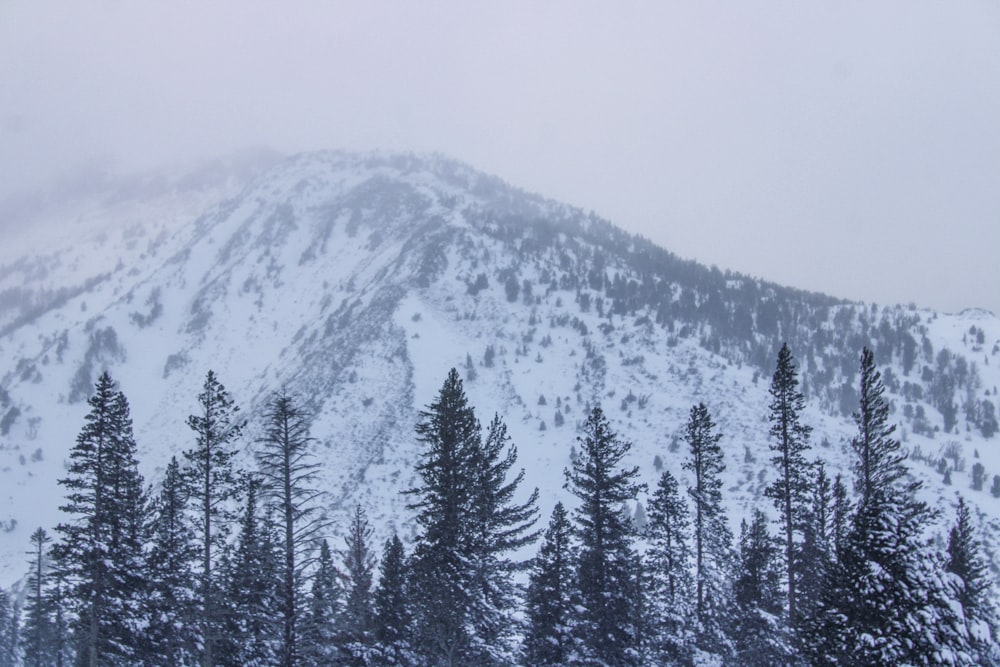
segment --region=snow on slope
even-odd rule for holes
[[[601,403],[618,433],[634,444],[629,460],[653,489],[656,456],[685,484],[679,435],[692,403],[705,401],[721,430],[728,458],[724,493],[735,523],[753,506],[772,509],[761,493],[772,478],[765,417],[769,376],[737,356],[715,353],[697,337],[657,323],[653,312],[601,313],[599,292],[572,278],[574,268],[607,256],[600,269],[607,278],[644,273],[594,241],[600,225],[576,210],[510,189],[494,179],[442,158],[316,153],[289,159],[251,182],[237,194],[219,189],[198,198],[133,200],[126,209],[96,205],[86,212],[89,233],[62,249],[15,253],[0,268],[3,288],[37,289],[34,275],[3,270],[19,262],[47,262],[46,288],[73,287],[66,299],[53,302],[0,336],[0,389],[6,425],[0,438],[0,585],[22,577],[28,536],[37,526],[54,527],[62,494],[56,482],[86,412],[85,392],[102,369],[109,368],[131,401],[143,472],[155,483],[170,457],[193,445],[185,424],[207,370],[214,369],[249,418],[243,462],[251,462],[260,410],[272,392],[283,387],[303,398],[313,414],[314,452],[323,461],[322,482],[336,526],[356,501],[364,504],[381,538],[392,528],[411,536],[410,514],[399,492],[415,483],[412,467],[419,449],[412,428],[453,365],[466,377],[466,391],[484,424],[497,412],[505,418],[526,472],[526,486],[541,488],[543,517],[566,493],[562,486],[579,425],[591,406]],[[944,442],[959,441],[967,466],[946,488],[933,467],[915,460],[913,473],[926,481],[926,498],[945,509],[960,489],[993,527],[988,545],[1000,555],[1000,499],[968,489],[967,471],[975,459],[1000,472],[1000,447],[972,431],[951,435],[906,433],[906,444],[938,459]],[[982,311],[949,316],[920,311],[932,344],[975,357],[985,391],[1000,383],[1000,363],[990,348],[1000,337],[1000,321]],[[815,427],[813,453],[849,477],[851,422],[812,402],[806,420]],[[99,281],[86,281],[118,255],[124,265]],[[966,338],[972,325],[985,331],[986,349],[975,349]],[[663,281],[658,288],[679,301],[687,285]],[[164,239],[147,247],[130,243],[130,234]],[[867,305],[841,306],[865,314]]]

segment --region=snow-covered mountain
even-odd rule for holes
[[[909,307],[849,303],[698,266],[577,209],[514,189],[501,181],[441,157],[313,153],[282,160],[219,163],[195,172],[79,184],[71,193],[10,203],[0,209],[0,562],[0,585],[23,576],[29,533],[58,522],[66,458],[87,413],[86,397],[99,373],[108,368],[130,400],[144,474],[154,483],[171,456],[193,446],[186,424],[207,371],[213,369],[241,406],[248,421],[245,440],[247,463],[255,446],[258,413],[273,391],[284,388],[303,398],[314,416],[312,434],[333,516],[362,501],[380,534],[393,527],[409,535],[407,501],[397,492],[414,484],[415,423],[453,365],[464,375],[466,390],[483,422],[496,412],[505,417],[531,486],[541,487],[543,516],[564,495],[562,470],[569,464],[580,422],[591,405],[602,404],[620,435],[634,444],[630,457],[651,487],[661,466],[685,481],[679,435],[692,404],[704,400],[719,426],[728,456],[724,496],[736,519],[756,505],[774,514],[762,491],[774,475],[768,450],[767,389],[778,347],[787,340],[802,369],[815,455],[850,477],[849,445],[861,347],[871,345],[883,370],[902,437],[929,501],[942,509],[942,533],[958,491],[978,510],[990,556],[1000,563],[1000,499],[989,491],[1000,465],[995,406],[1000,378],[1000,320],[983,310],[950,315]],[[970,489],[975,464],[985,470],[982,490]]]

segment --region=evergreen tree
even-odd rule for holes
[[[342,608],[342,593],[339,581],[340,575],[335,566],[327,540],[321,540],[315,570],[312,575],[312,583],[305,610],[299,647],[300,663],[307,667],[325,667],[334,663],[336,623]]]
[[[186,509],[188,505],[187,489],[177,459],[173,457],[167,467],[159,495],[154,501],[151,531],[153,536],[147,566],[149,581],[148,659],[166,667],[177,667],[194,663],[197,655],[196,644],[197,632],[195,608],[196,590],[194,571],[198,558],[198,551],[193,532],[186,518]]]
[[[317,533],[323,524],[318,513],[317,501],[321,493],[315,487],[317,470],[320,464],[313,460],[309,451],[310,439],[307,415],[289,395],[281,393],[274,396],[269,404],[265,417],[266,428],[258,456],[259,470],[263,480],[267,504],[279,523],[282,555],[280,572],[281,582],[278,596],[282,617],[282,643],[279,664],[283,667],[294,667],[297,663],[297,631],[300,601],[303,594],[304,566],[308,550],[313,547]]]
[[[811,427],[801,423],[800,416],[805,407],[805,398],[798,388],[799,384],[795,362],[787,345],[783,344],[779,352],[776,368],[769,389],[771,400],[769,407],[770,434],[772,441],[769,448],[777,454],[771,460],[779,474],[765,491],[765,495],[774,501],[783,533],[784,551],[784,571],[786,586],[786,607],[789,623],[793,627],[797,624],[796,605],[796,591],[802,577],[796,566],[808,509],[809,466],[805,459]]]
[[[199,561],[197,607],[202,667],[215,666],[214,647],[219,638],[223,609],[219,599],[224,586],[217,568],[226,545],[232,522],[231,504],[237,493],[238,488],[233,459],[236,453],[234,445],[241,435],[242,425],[237,419],[238,407],[213,372],[209,371],[198,399],[199,412],[188,417],[187,424],[195,433],[196,440],[194,448],[183,452],[188,466],[185,472],[189,497],[194,515],[193,530],[199,545]]]
[[[903,481],[906,472],[899,442],[891,438],[895,427],[887,424],[888,408],[880,375],[875,369],[872,353],[866,349],[862,355],[860,410],[855,416],[859,434],[851,441],[857,456],[855,484],[861,495],[840,555],[840,573],[833,614],[826,614],[832,625],[825,634],[845,646],[846,660],[857,665],[936,664],[943,655],[959,656],[969,651],[968,638],[960,626],[950,594],[941,577],[941,566],[923,538],[923,528],[934,516],[915,495],[920,483]]]
[[[275,583],[279,581],[276,541],[266,522],[259,517],[257,506],[260,480],[249,476],[244,483],[246,489],[245,502],[235,549],[231,556],[227,553],[222,570],[227,580],[226,595],[222,598],[226,631],[217,644],[217,660],[219,664],[234,667],[262,667],[275,664],[280,650],[280,615],[275,594]]]
[[[376,643],[375,664],[386,667],[405,667],[412,664],[412,652],[410,646],[410,637],[411,621],[407,597],[407,578],[404,548],[397,535],[393,534],[391,538],[386,541],[380,565],[380,575],[374,598],[375,605],[374,632]]]
[[[416,467],[422,484],[406,492],[418,498],[409,507],[417,511],[416,522],[421,531],[410,564],[415,646],[428,662],[447,665],[468,662],[487,664],[510,662],[513,658],[512,631],[508,623],[513,605],[512,563],[507,552],[531,541],[535,536],[529,532],[535,517],[535,495],[519,506],[513,500],[523,476],[518,474],[511,482],[505,478],[517,457],[501,421],[495,419],[485,442],[456,370],[452,368],[435,402],[423,413],[415,431],[425,448]]]
[[[961,606],[965,623],[968,629],[970,641],[977,653],[980,664],[998,664],[998,655],[995,636],[996,630],[996,611],[990,598],[992,579],[982,553],[982,546],[976,538],[968,506],[960,495],[956,515],[956,522],[950,531],[947,548],[946,570],[958,580],[956,596]]]
[[[802,547],[799,553],[797,568],[801,575],[801,585],[797,592],[797,606],[800,622],[793,628],[799,640],[798,649],[807,655],[817,643],[811,639],[816,629],[815,622],[823,603],[824,591],[835,557],[833,521],[834,513],[834,495],[833,486],[822,463],[817,463],[815,478],[813,482],[809,508],[804,526]]]
[[[620,510],[622,504],[634,499],[641,486],[634,481],[638,474],[638,468],[618,469],[632,444],[620,439],[611,429],[601,409],[595,406],[584,425],[582,437],[577,438],[581,449],[580,457],[566,473],[568,488],[581,502],[575,513],[576,530],[580,541],[576,575],[580,606],[575,631],[579,643],[581,664],[625,665],[634,664],[633,645],[634,631],[629,592],[634,556],[632,527]]]
[[[884,397],[884,387],[881,377],[875,366],[874,355],[870,349],[864,348],[861,359],[860,410],[852,415],[859,432],[851,441],[856,457],[855,467],[856,489],[861,495],[862,504],[871,502],[874,495],[892,487],[906,474],[904,463],[905,455],[898,440],[892,437],[897,426],[888,422],[889,406]]]
[[[0,588],[0,667],[16,667],[19,659],[19,619],[20,613],[7,590]]]
[[[511,476],[517,456],[516,447],[510,442],[505,423],[496,415],[488,428],[486,438],[473,454],[473,474],[474,482],[469,524],[468,556],[473,568],[471,620],[474,631],[472,653],[480,664],[496,663],[505,664],[514,661],[514,642],[517,623],[514,613],[520,602],[513,578],[516,571],[523,569],[523,563],[513,561],[508,554],[535,541],[540,533],[532,529],[537,519],[538,489],[534,490],[524,503],[516,503],[515,497],[526,473],[522,470]]]
[[[53,625],[53,610],[46,590],[48,577],[46,560],[47,547],[51,540],[44,529],[39,528],[31,535],[30,572],[27,583],[24,625],[22,632],[23,662],[26,667],[49,667],[55,664],[55,629]]]
[[[342,664],[360,667],[371,663],[374,623],[374,604],[372,592],[375,562],[369,546],[373,532],[359,503],[356,507],[345,541],[345,548],[341,553],[346,588],[345,605],[339,617],[337,642]]]
[[[649,544],[647,555],[652,576],[651,595],[658,602],[655,614],[657,655],[662,663],[669,664],[687,664],[691,659],[693,640],[691,619],[694,608],[692,603],[694,590],[690,572],[691,549],[689,543],[690,522],[686,504],[680,495],[677,481],[668,470],[661,475],[657,488],[649,505],[649,520],[646,533]]]
[[[420,532],[410,565],[416,648],[431,664],[456,665],[466,661],[472,641],[468,620],[471,613],[473,575],[464,550],[466,534],[463,529],[471,502],[473,483],[469,475],[480,439],[480,427],[466,398],[460,378],[453,368],[434,402],[423,412],[416,428],[418,439],[425,447],[416,466],[422,484],[407,491],[417,499],[409,508],[417,511],[416,522]]]
[[[783,592],[781,587],[782,569],[780,559],[781,549],[778,542],[768,533],[766,516],[756,509],[749,527],[744,519],[741,525],[739,561],[733,586],[733,596],[737,611],[735,639],[737,664],[748,667],[790,664],[791,650],[788,645],[785,626],[781,622]]]
[[[143,553],[146,503],[135,457],[136,450],[127,400],[106,371],[97,381],[94,395],[88,400],[91,410],[71,452],[68,476],[58,482],[68,489],[66,504],[59,508],[71,518],[56,527],[62,538],[52,551],[61,575],[68,585],[66,597],[73,611],[72,635],[79,662],[93,666],[114,661],[122,665],[134,660],[140,643],[140,604],[144,596]]]
[[[552,667],[568,664],[574,648],[573,629],[574,612],[572,602],[574,595],[573,565],[575,558],[575,552],[572,542],[572,528],[562,503],[557,503],[554,509],[537,557],[532,561],[526,603],[527,626],[523,652],[525,664],[541,667]]]
[[[683,440],[688,444],[690,457],[682,465],[694,475],[694,486],[687,488],[693,504],[693,533],[695,564],[695,615],[698,625],[698,647],[711,653],[725,655],[730,648],[724,629],[727,625],[725,617],[729,594],[727,587],[731,565],[731,537],[722,508],[721,481],[720,475],[725,467],[719,442],[722,435],[714,432],[715,425],[704,403],[692,407]]]

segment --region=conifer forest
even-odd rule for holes
[[[162,478],[152,485],[140,475],[128,399],[107,371],[97,380],[61,485],[61,522],[35,530],[26,548],[27,585],[19,599],[0,589],[0,667],[195,666],[437,666],[964,665],[1000,665],[991,576],[965,502],[960,499],[946,544],[929,539],[924,530],[937,511],[920,501],[889,415],[883,382],[870,349],[861,353],[852,479],[830,474],[812,455],[796,361],[786,344],[778,354],[765,405],[760,406],[777,474],[763,496],[774,504],[758,508],[733,531],[723,503],[721,434],[706,403],[691,406],[679,451],[690,485],[664,471],[655,489],[641,489],[635,468],[623,464],[631,444],[598,406],[587,414],[563,479],[575,502],[542,515],[538,490],[527,489],[502,415],[483,420],[470,404],[455,368],[413,428],[421,453],[414,470],[419,483],[404,492],[416,526],[410,544],[393,534],[381,545],[361,503],[355,506],[342,541],[331,543],[311,448],[310,417],[298,397],[280,392],[270,399],[258,442],[246,443],[240,409],[215,373],[209,372],[188,419],[187,446],[172,458]],[[242,470],[235,464],[237,449],[249,446],[255,451],[256,466]],[[641,490],[650,498],[642,522],[627,510]]]

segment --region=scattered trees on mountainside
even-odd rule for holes
[[[234,453],[242,439],[236,404],[212,372],[207,377],[190,424],[197,444],[180,459],[172,458],[155,492],[147,492],[139,475],[127,401],[106,373],[97,383],[64,480],[67,498],[55,541],[41,528],[32,535],[26,588],[18,599],[0,589],[0,666],[73,665],[436,667],[440,665],[622,666],[765,665],[1000,665],[991,579],[971,513],[961,496],[945,549],[924,534],[934,513],[916,497],[920,486],[908,479],[902,448],[888,419],[884,382],[871,349],[860,356],[854,487],[804,458],[810,428],[801,422],[804,402],[791,352],[781,347],[766,409],[777,477],[767,490],[776,510],[776,522],[756,507],[742,524],[735,548],[723,507],[721,435],[705,404],[692,406],[684,431],[687,495],[670,471],[663,471],[643,513],[636,468],[627,464],[630,444],[617,435],[599,406],[588,413],[565,479],[575,507],[555,506],[545,531],[536,530],[538,495],[522,491],[523,473],[516,471],[516,450],[499,416],[483,429],[454,369],[415,427],[421,450],[415,487],[406,491],[418,528],[409,554],[395,534],[377,552],[364,506],[356,505],[340,551],[329,548],[310,450],[309,418],[293,397],[277,393],[265,409],[255,469],[238,470]],[[515,558],[542,536],[536,557],[525,563]]]

